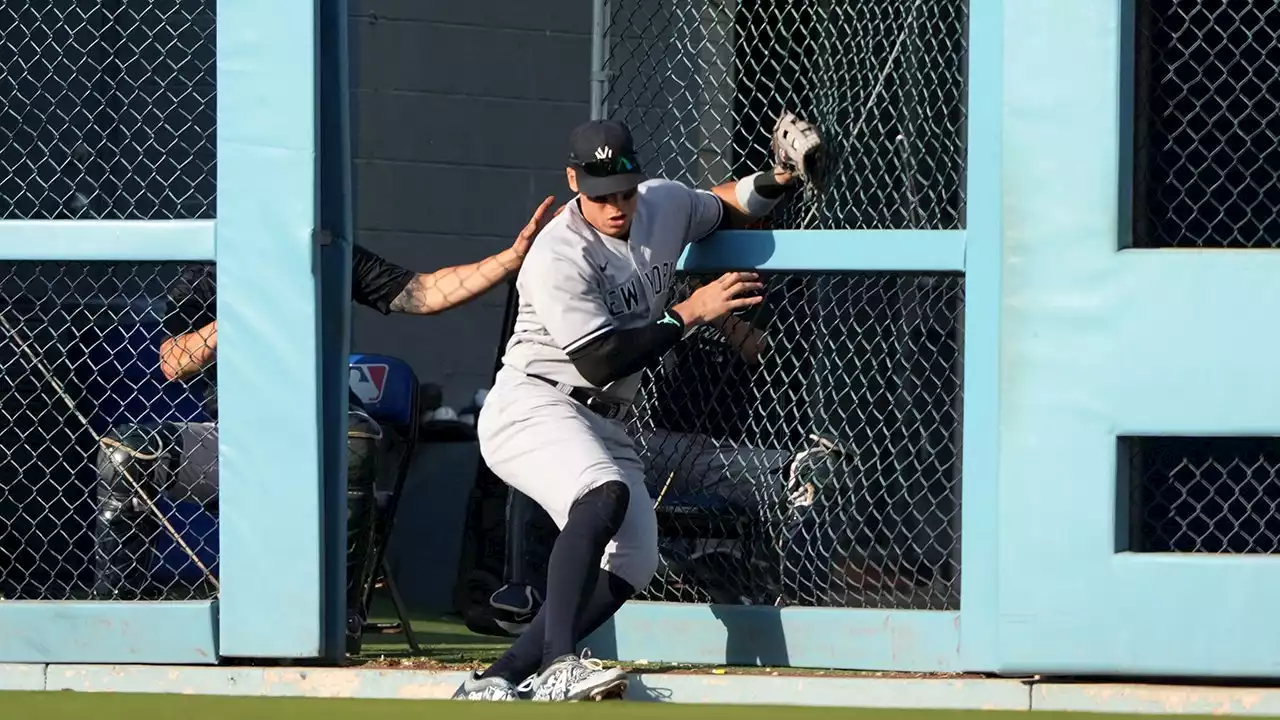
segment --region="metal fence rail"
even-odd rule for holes
[[[107,0],[91,3],[74,0],[0,3],[0,219],[131,219],[212,218],[215,214],[215,49],[214,0],[182,0],[157,4],[146,0]]]
[[[647,372],[631,427],[657,504],[665,566],[645,595],[654,600],[853,607],[948,609],[958,608],[960,343],[958,322],[964,287],[959,276],[787,273],[769,277],[765,311],[720,329],[701,330],[672,351],[657,370]],[[763,339],[751,337],[751,326],[763,330]]]
[[[163,318],[175,309],[163,297],[183,268],[171,264],[22,262],[0,264],[0,487],[0,580],[4,597],[28,599],[188,599],[208,594],[216,584],[205,581],[217,558],[212,548],[217,496],[211,477],[216,471],[217,437],[203,425],[199,401],[185,384],[164,381],[158,348],[164,335]]]
[[[1182,0],[1145,0],[1137,2],[1135,182],[1134,246],[1147,247],[1280,247],[1280,179],[1275,170],[1280,164],[1274,117],[1280,110],[1280,100],[1269,81],[1280,68],[1280,8],[1273,3],[1245,3],[1238,6]]]
[[[604,38],[602,114],[630,124],[650,173],[704,187],[767,167],[769,130],[784,106],[817,124],[827,137],[835,163],[828,189],[791,205],[776,220],[774,227],[803,228],[956,229],[964,226],[965,72],[967,5],[965,0],[893,0],[845,3],[754,0],[732,3],[697,0],[610,0]]]

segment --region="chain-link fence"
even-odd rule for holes
[[[165,338],[183,332],[182,322],[213,314],[212,297],[190,296],[181,308],[165,296],[201,269],[173,264],[0,262],[0,596],[23,599],[187,599],[208,595],[216,589],[215,517],[217,505],[217,432],[209,424],[199,386],[177,381],[190,357],[204,352],[198,342],[164,343]]]
[[[631,126],[648,173],[705,187],[769,167],[769,132],[783,107],[817,124],[827,139],[833,161],[826,190],[791,204],[774,222],[774,227],[833,228],[953,229],[964,226],[966,0],[885,0],[878,2],[763,0],[609,0],[603,42],[605,79],[602,113]]]
[[[1278,117],[1280,113],[1280,96],[1274,89],[1274,77],[1280,70],[1280,7],[1273,3],[1205,3],[1194,0],[1142,0],[1136,3],[1134,246],[1141,247],[1280,247],[1280,153]]]
[[[99,0],[45,0],[0,3],[0,219],[131,219],[212,218],[215,214],[215,0]]]
[[[803,274],[768,276],[766,310],[742,314],[719,328],[703,328],[672,351],[658,368],[647,372],[631,427],[657,504],[664,566],[645,596],[657,600],[819,606],[945,609],[958,607],[960,352],[959,324],[963,291],[960,277],[886,274]]]
[[[929,609],[959,608],[960,532],[961,326],[964,281],[960,276],[887,273],[782,273],[765,276],[766,302],[721,326],[699,328],[644,374],[628,429],[646,466],[646,480],[658,515],[661,567],[641,599],[670,602]],[[523,600],[526,587],[545,592],[545,568],[557,531],[549,516],[526,498],[512,497],[499,479],[482,468],[469,514],[470,553],[461,564],[456,604],[475,631],[500,635],[493,618],[518,627],[533,615],[491,605],[490,594],[503,585],[503,601]],[[673,304],[713,276],[681,276],[673,290]]]
[[[1280,553],[1280,438],[1220,438],[1146,437],[1126,439],[1122,444],[1121,468],[1128,471],[1131,549],[1138,552],[1225,553]]]

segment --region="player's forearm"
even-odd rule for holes
[[[520,265],[521,260],[510,248],[476,263],[446,268],[430,273],[421,273],[415,276],[390,305],[391,311],[414,314],[435,314],[464,304],[488,291],[508,278]]]
[[[570,354],[570,358],[583,378],[596,387],[603,387],[611,382],[626,377],[642,370],[658,360],[683,337],[685,327],[678,314],[669,311],[657,321],[641,327],[622,330],[614,330],[592,341]]]
[[[195,331],[167,339],[161,343],[159,350],[161,372],[165,378],[172,381],[185,379],[198,373],[213,363],[216,358],[217,335],[216,320]]]
[[[726,213],[725,227],[732,229],[742,229],[771,212],[789,190],[793,181],[792,175],[782,170],[775,169],[724,183],[711,189],[720,198],[725,207]]]
[[[733,315],[727,315],[711,323],[725,337],[729,344],[737,347],[744,343],[755,329],[751,323],[739,319]]]

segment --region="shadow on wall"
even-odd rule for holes
[[[725,664],[733,666],[790,667],[790,658],[781,617],[782,608],[763,606],[740,606],[710,605],[711,612],[725,625]],[[618,658],[618,648],[616,618],[608,621],[591,636],[590,650],[593,656],[605,658]],[[719,652],[711,652],[709,648],[705,655],[716,656]]]

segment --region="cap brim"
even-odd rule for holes
[[[643,173],[629,173],[613,175],[606,177],[594,177],[580,171],[577,175],[578,191],[589,197],[603,196],[626,191],[636,187],[647,179]]]

